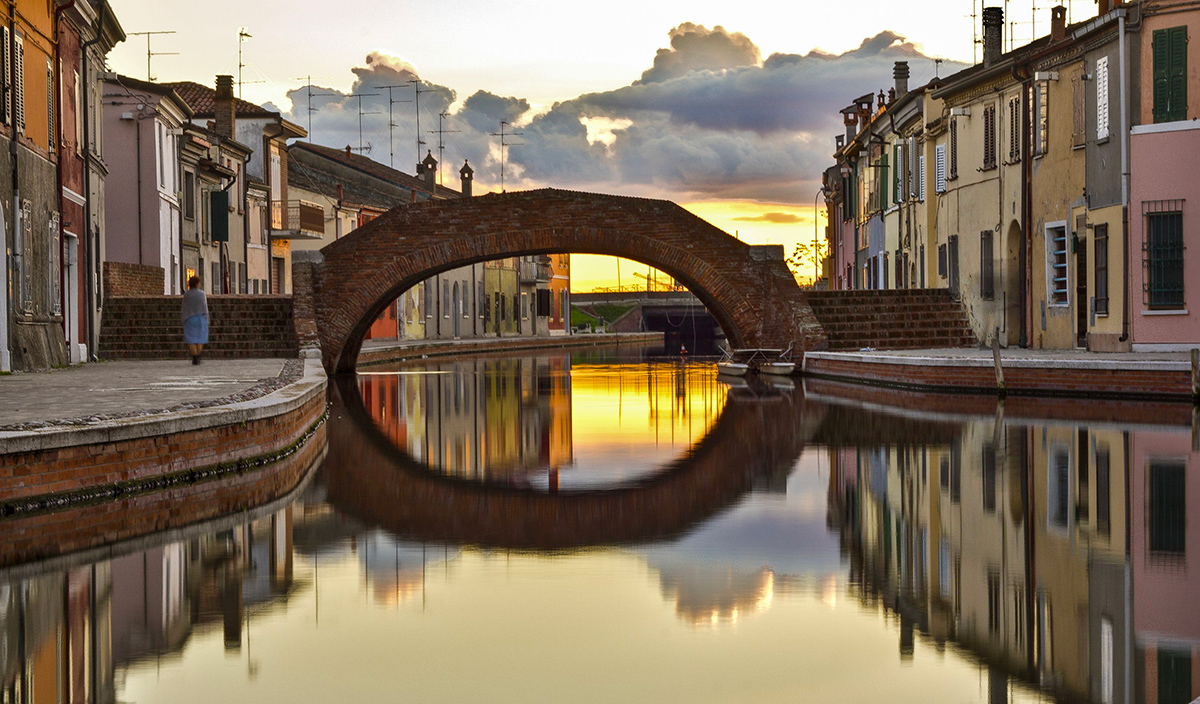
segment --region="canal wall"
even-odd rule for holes
[[[165,522],[199,520],[270,499],[297,484],[307,456],[324,447],[327,377],[318,359],[302,359],[296,380],[260,397],[218,406],[132,416],[0,431],[0,563],[80,548],[92,537],[106,541],[162,528]],[[113,535],[100,529],[111,513],[139,512],[138,520]]]
[[[658,332],[640,333],[600,333],[563,336],[428,341],[422,340],[364,346],[357,357],[359,367],[407,360],[415,358],[495,352],[509,352],[544,349],[559,349],[632,344],[642,345],[662,342],[664,335]]]

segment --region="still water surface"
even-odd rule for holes
[[[1200,501],[1200,483],[1187,476],[1200,460],[1188,425],[1008,418],[947,408],[914,412],[839,397],[832,388],[733,387],[717,379],[712,363],[664,358],[628,349],[434,362],[377,369],[337,386],[328,432],[329,456],[295,499],[244,523],[201,526],[150,549],[16,579],[0,575],[0,655],[5,701],[256,702],[401,701],[424,702],[712,702],[783,701],[995,702],[1068,701],[1185,703],[1200,693],[1200,565],[1190,564],[1200,540],[1185,514]]]

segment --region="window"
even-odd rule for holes
[[[522,319],[529,319],[529,311],[528,292],[521,292],[521,315]]]
[[[994,275],[993,232],[989,230],[980,232],[980,263],[981,295],[984,300],[992,300],[994,296]]]
[[[1187,98],[1186,94],[1187,82],[1187,30],[1186,25],[1154,31],[1152,40],[1153,54],[1153,118],[1155,123],[1167,122],[1187,119]]]
[[[1057,223],[1046,226],[1045,234],[1046,266],[1046,285],[1048,305],[1057,306],[1065,306],[1069,304],[1068,283],[1068,236],[1065,223]]]
[[[959,291],[959,248],[957,235],[950,235],[948,239],[947,248],[947,272],[949,289],[957,300]]]
[[[195,176],[193,172],[189,171],[184,171],[184,178],[183,200],[184,208],[184,217],[190,220],[194,220],[195,214]]]
[[[946,175],[946,145],[937,145],[935,148],[935,192],[943,194],[946,190],[947,173]]]
[[[895,166],[893,179],[894,185],[893,201],[898,204],[905,200],[904,180],[905,180],[903,152],[903,145],[898,143],[893,146],[893,162]]]
[[[1096,447],[1095,455],[1096,477],[1096,529],[1099,534],[1106,537],[1110,535],[1111,526],[1110,451],[1107,446]]]
[[[1109,91],[1108,56],[1098,58],[1095,68],[1096,96],[1096,140],[1100,142],[1109,139]]]
[[[61,242],[60,213],[52,210],[49,214],[48,228],[49,240],[49,278],[50,288],[49,293],[51,314],[62,315],[62,283],[65,273],[61,269]]]
[[[945,278],[947,274],[947,260],[946,245],[941,243],[938,247],[938,275],[943,278]]]
[[[1077,148],[1085,146],[1086,137],[1085,114],[1085,97],[1084,84],[1081,77],[1077,77],[1072,80],[1073,101],[1072,110],[1072,147]]]
[[[33,252],[34,246],[32,234],[32,203],[28,200],[21,200],[20,220],[16,229],[17,240],[15,249],[18,261],[16,266],[18,283],[17,290],[19,303],[18,308],[22,313],[31,314],[33,310]]]
[[[1002,595],[999,570],[990,567],[987,576],[988,618],[988,629],[990,634],[995,635],[999,634],[1001,627],[1001,603]]]
[[[1107,315],[1109,311],[1108,249],[1109,245],[1107,228],[1107,224],[1096,224],[1094,228],[1094,251],[1093,255],[1094,265],[1094,311],[1096,315]]]
[[[1143,208],[1146,213],[1146,234],[1143,257],[1146,276],[1146,300],[1151,308],[1182,308],[1184,304],[1184,269],[1183,254],[1182,201],[1143,202]]]
[[[443,288],[441,305],[443,309],[443,318],[449,319],[450,315],[450,302],[451,300],[450,285],[448,281],[443,281]]]
[[[919,185],[917,159],[917,141],[916,137],[910,137],[907,144],[908,163],[906,176],[907,178],[907,190],[908,198],[917,198]]]
[[[889,205],[889,167],[887,154],[880,156],[878,175],[878,205],[881,210],[886,210]]]
[[[1101,619],[1100,636],[1100,662],[1101,666],[1100,689],[1099,695],[1101,704],[1112,704],[1114,693],[1114,634],[1112,620],[1104,615]]]
[[[1032,87],[1033,97],[1031,104],[1031,123],[1034,129],[1034,156],[1040,156],[1046,153],[1048,148],[1048,81],[1039,81]]]
[[[949,129],[949,154],[948,179],[953,180],[958,177],[958,139],[957,118],[951,118]]]
[[[953,504],[961,504],[961,485],[962,463],[960,447],[957,442],[950,445],[949,480],[949,487],[950,499]]]
[[[1149,548],[1152,558],[1179,559],[1184,557],[1186,548],[1185,530],[1186,526],[1186,465],[1179,461],[1151,460],[1149,470],[1149,485],[1148,498]]]
[[[983,151],[983,162],[982,166],[985,170],[995,168],[997,164],[996,133],[996,105],[987,105],[983,111],[984,140]]]
[[[81,155],[83,147],[83,120],[78,111],[79,107],[83,105],[82,98],[82,86],[80,73],[74,70],[74,105],[76,109],[74,116],[75,138],[75,147],[76,154]]]
[[[1020,121],[1020,97],[1015,97],[1010,99],[1009,104],[1009,122],[1010,134],[1008,158],[1010,163],[1015,163],[1020,160],[1022,151]]]

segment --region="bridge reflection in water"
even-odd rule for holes
[[[667,681],[699,702],[732,672],[754,672],[738,685],[744,693],[828,690],[847,700],[895,697],[933,701],[1033,701],[1190,702],[1200,691],[1199,533],[1187,514],[1200,512],[1199,452],[1186,426],[957,415],[953,404],[935,414],[902,413],[798,391],[759,398],[707,388],[704,372],[641,364],[625,376],[600,364],[592,369],[549,357],[472,369],[463,389],[493,372],[546,394],[518,392],[489,419],[486,382],[479,421],[522,442],[496,450],[486,442],[417,457],[450,374],[394,375],[343,385],[329,425],[330,455],[322,472],[298,499],[262,509],[249,522],[211,522],[153,539],[144,549],[110,559],[22,566],[0,573],[0,701],[157,701],[250,700],[267,688],[317,700],[348,691],[348,667],[358,674],[353,690],[363,701],[395,694],[400,677],[419,699],[487,699],[487,681],[471,689],[471,674],[499,661],[533,698],[570,698],[582,677],[631,678],[630,688],[652,701]],[[634,388],[621,403],[684,438],[685,415],[702,431],[691,448],[682,439],[653,470],[605,476],[606,490],[566,479],[595,448],[585,441],[583,390],[611,386]],[[680,653],[734,661],[733,670],[679,669]],[[508,462],[504,471],[476,470],[464,459],[496,452]],[[405,381],[410,379],[424,415],[399,414]],[[574,439],[550,448],[553,425],[566,417]],[[543,480],[557,461],[563,480],[556,493]],[[682,632],[664,639],[663,606]],[[469,670],[434,677],[444,659]],[[614,543],[622,547],[581,551],[566,548]],[[539,375],[564,382],[539,387]],[[548,666],[566,679],[539,676]],[[503,409],[526,411],[514,422]]]

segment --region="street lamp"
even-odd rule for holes
[[[814,269],[813,287],[815,288],[819,277],[820,260],[819,256],[818,235],[819,228],[818,225],[818,200],[829,193],[823,185],[814,196],[814,240],[813,247]]]

